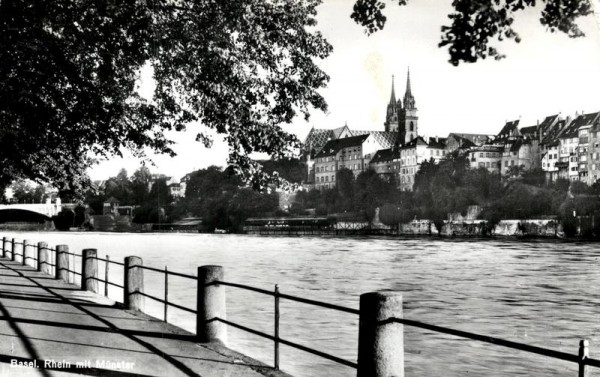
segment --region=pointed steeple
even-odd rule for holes
[[[411,91],[410,74],[410,69],[408,69],[407,76],[407,80],[406,89],[403,102],[405,110],[406,109],[415,109],[415,100],[413,96]]]
[[[394,84],[394,75],[392,75],[392,89],[391,93],[390,104],[396,104],[396,100]]]
[[[406,88],[405,97],[412,97],[411,89],[410,78],[410,68],[408,68],[407,77],[407,84]]]

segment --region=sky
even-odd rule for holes
[[[410,66],[411,86],[418,110],[420,135],[445,137],[451,132],[497,134],[506,121],[520,119],[520,127],[535,125],[546,116],[559,113],[563,116],[600,111],[600,17],[588,16],[578,22],[587,37],[571,39],[560,33],[550,33],[539,23],[540,7],[517,14],[514,28],[522,39],[521,44],[510,41],[492,44],[508,57],[500,61],[489,59],[470,64],[462,63],[457,67],[450,64],[447,49],[437,47],[441,37],[441,26],[449,24],[452,0],[411,0],[407,6],[399,7],[396,0],[387,0],[385,11],[387,22],[384,29],[370,36],[350,19],[353,0],[326,0],[318,9],[318,28],[333,46],[333,53],[319,64],[330,77],[328,87],[320,91],[329,105],[327,113],[314,110],[308,123],[300,118],[284,128],[303,140],[312,128],[336,128],[347,124],[352,130],[384,130],[385,113],[390,97],[393,75],[398,99],[404,95],[407,71]],[[154,164],[146,163],[152,172],[167,174],[178,179],[191,171],[213,165],[226,166],[227,146],[218,136],[212,148],[208,149],[194,140],[199,125],[191,125],[186,133],[168,133],[176,143],[173,148],[178,155],[174,158],[149,154]],[[125,167],[130,175],[141,166],[141,161],[124,152],[125,158],[113,158],[90,168],[89,173],[93,180],[106,179]],[[142,74],[141,91],[148,91],[151,86],[151,75]]]

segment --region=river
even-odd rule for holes
[[[577,354],[579,339],[589,339],[591,357],[598,357],[600,347],[600,250],[596,244],[580,243],[376,238],[268,237],[236,235],[179,234],[62,233],[56,232],[3,232],[1,236],[70,245],[70,250],[79,254],[83,248],[97,248],[99,256],[110,255],[113,260],[122,261],[124,256],[134,255],[142,257],[145,265],[196,275],[196,266],[213,264],[225,266],[225,280],[271,290],[278,283],[281,292],[358,309],[359,294],[382,289],[403,291],[405,318],[507,339]],[[500,347],[405,327],[405,367],[407,376],[505,376],[509,375],[550,376],[576,375],[576,365]],[[281,300],[281,337],[350,360],[356,361],[358,316]],[[269,333],[273,331],[273,297],[232,288],[227,289],[228,320]],[[355,376],[354,370],[290,348],[281,346],[281,368],[297,377]],[[272,364],[273,345],[270,341],[229,328],[229,346],[267,363]],[[170,301],[195,309],[195,283],[174,276],[169,283]],[[170,308],[168,321],[194,332],[194,315]],[[163,297],[163,276],[146,270],[145,282],[147,293]],[[147,299],[148,312],[162,319],[162,306]],[[111,266],[111,281],[122,284],[122,269]],[[110,288],[110,295],[120,301],[122,293],[117,288]]]

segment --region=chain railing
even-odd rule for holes
[[[36,261],[38,271],[44,271],[44,267],[54,267],[53,273],[59,278],[61,269],[82,276],[82,288],[100,293],[98,287],[87,282],[92,281],[104,283],[104,295],[108,296],[108,287],[113,286],[123,290],[123,301],[128,309],[143,310],[143,304],[128,297],[138,295],[163,304],[163,320],[168,323],[168,309],[172,307],[196,315],[196,334],[199,341],[217,341],[226,338],[226,325],[273,341],[273,368],[280,369],[280,344],[285,345],[358,370],[358,377],[369,376],[378,377],[378,364],[384,360],[392,365],[393,375],[404,376],[404,355],[395,353],[399,346],[403,350],[403,326],[414,327],[434,332],[491,344],[577,364],[580,377],[587,376],[588,367],[600,368],[600,360],[589,357],[589,343],[586,339],[579,341],[579,351],[577,355],[551,349],[402,318],[402,296],[395,291],[372,292],[361,295],[360,310],[334,304],[281,293],[278,285],[269,290],[223,280],[222,266],[199,266],[197,276],[172,271],[166,266],[162,269],[142,265],[139,257],[126,257],[123,263],[112,260],[107,254],[105,258],[97,257],[95,249],[85,249],[82,255],[69,252],[65,245],[60,245],[53,249],[48,247],[46,243],[30,244],[26,241],[20,242],[4,237],[2,244],[2,257],[14,261],[16,256],[21,256],[21,263],[26,264],[27,258]],[[282,299],[359,316],[359,349],[357,362],[344,359],[280,337],[280,303]],[[225,287],[245,290],[273,297],[273,335],[236,323],[214,313],[225,313]],[[197,282],[197,309],[191,308],[169,301],[169,277],[178,277]],[[138,281],[143,281],[143,271],[164,274],[164,296],[158,297],[144,292]],[[57,256],[62,253],[82,258],[81,271],[75,271],[63,265],[64,259]],[[109,280],[110,265],[123,267],[124,284],[120,285]],[[98,278],[97,261],[104,262],[104,279]],[[26,246],[37,249],[37,257],[27,255]],[[56,263],[51,263],[50,253],[54,253]],[[21,253],[17,253],[16,245],[22,246]]]

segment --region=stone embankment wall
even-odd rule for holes
[[[494,229],[493,234],[497,236],[523,236],[546,237],[564,237],[562,226],[555,220],[533,220],[502,220]],[[470,237],[484,236],[485,220],[472,220],[470,221],[458,221],[446,222],[442,230],[442,235],[447,236],[472,236]],[[399,224],[399,233],[409,235],[436,235],[439,233],[433,223],[428,220],[414,220],[406,224]]]

